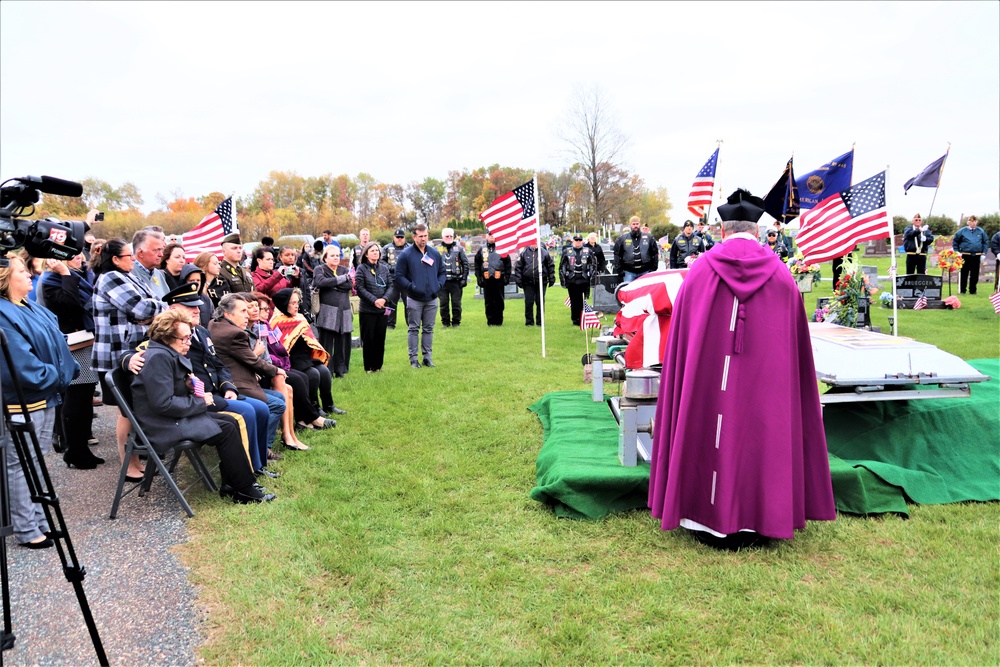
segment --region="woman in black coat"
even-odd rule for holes
[[[369,243],[362,250],[362,259],[357,271],[355,281],[360,303],[359,308],[359,316],[364,366],[367,373],[380,372],[383,365],[388,314],[388,309],[395,307],[397,295],[388,264],[380,261],[381,251],[377,243]]]
[[[340,266],[341,253],[340,248],[332,245],[325,248],[322,255],[323,263],[315,268],[313,274],[312,288],[319,291],[320,308],[318,313],[314,313],[314,322],[318,330],[320,343],[331,355],[329,365],[335,376],[339,378],[348,373],[351,350],[351,335],[353,331],[353,314],[349,297],[353,286],[348,268]]]
[[[178,442],[186,439],[213,445],[217,448],[223,485],[219,494],[232,497],[236,503],[258,503],[273,500],[275,495],[263,492],[256,484],[249,457],[244,449],[238,428],[233,422],[213,418],[207,408],[215,402],[212,392],[196,391],[192,363],[185,355],[191,346],[192,323],[188,314],[179,310],[169,310],[154,317],[148,331],[150,341],[142,368],[132,383],[135,414],[152,446],[159,452],[165,451]]]

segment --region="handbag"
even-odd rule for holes
[[[311,304],[311,313],[315,315],[319,313],[320,307],[320,295],[319,290],[314,289],[311,293],[310,306]]]

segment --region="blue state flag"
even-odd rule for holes
[[[904,185],[904,195],[912,187],[916,186],[937,188],[939,186],[941,175],[948,153],[946,154],[926,167],[916,176],[908,180]]]
[[[851,187],[852,181],[854,151],[852,150],[830,161],[816,170],[803,175],[795,180],[796,187],[798,191],[800,209],[804,211],[812,208],[828,197]]]

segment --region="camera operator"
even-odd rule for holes
[[[10,256],[8,266],[0,268],[0,327],[5,331],[12,358],[17,359],[17,379],[25,396],[27,408],[43,455],[51,450],[57,407],[71,382],[80,372],[80,367],[72,356],[54,315],[45,309],[30,302],[26,297],[31,289],[31,275],[22,259]],[[2,450],[6,458],[11,520],[15,537],[20,544],[31,549],[51,548],[55,544],[47,534],[50,530],[42,506],[32,501],[18,454],[9,434],[5,431]],[[3,397],[12,421],[24,421],[20,403],[6,364],[0,363]],[[38,465],[34,449],[28,442],[32,466]]]

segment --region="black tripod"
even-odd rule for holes
[[[23,471],[32,501],[41,504],[50,530],[48,535],[54,542],[62,563],[65,576],[73,585],[100,665],[105,666],[109,664],[83,588],[83,580],[87,571],[78,562],[43,456],[38,438],[26,406],[26,401],[15,371],[5,332],[0,329],[0,342],[7,370],[16,393],[24,422],[13,422],[5,403],[3,407],[4,420],[0,427],[1,435],[5,426],[10,435]],[[7,476],[6,453],[0,440],[0,541],[0,575],[2,579],[3,631],[0,637],[0,650],[7,650],[13,647],[15,639],[12,629],[9,581],[7,562],[6,537],[14,532],[9,517],[9,492]],[[27,436],[29,436],[38,465],[33,464]]]

